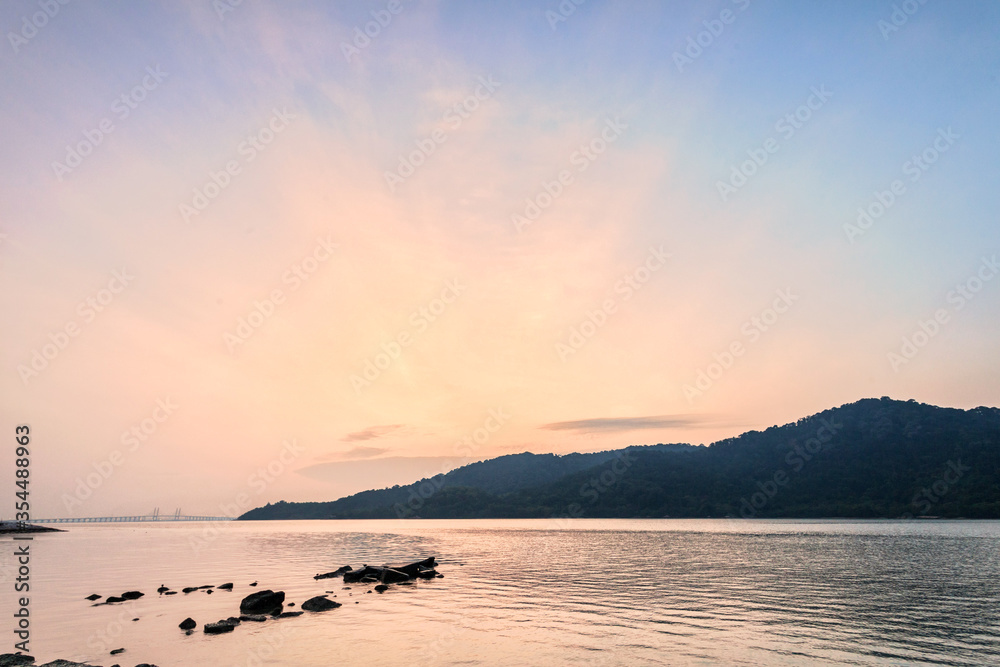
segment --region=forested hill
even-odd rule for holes
[[[241,519],[590,517],[903,517],[920,516],[1000,518],[1000,408],[960,410],[884,398],[861,400],[783,425],[698,447],[674,445],[629,448],[596,454],[546,455],[520,454],[484,461],[411,485],[361,493],[329,503],[276,503],[247,512]]]

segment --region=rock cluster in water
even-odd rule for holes
[[[204,634],[220,634],[229,633],[244,622],[264,622],[268,620],[302,616],[305,612],[320,613],[339,608],[342,604],[329,598],[331,591],[309,598],[300,604],[301,611],[285,611],[284,606],[292,606],[296,603],[285,603],[285,592],[265,589],[247,595],[240,601],[240,615],[205,623],[202,628]],[[314,575],[314,580],[342,577],[345,583],[375,584],[374,591],[380,593],[387,591],[392,584],[409,585],[419,579],[431,579],[444,577],[436,569],[437,564],[434,556],[423,560],[403,565],[363,566],[358,570],[348,564],[328,573]],[[98,602],[103,596],[96,593],[86,596],[86,600],[94,602],[94,606],[123,603],[145,596],[141,591],[127,591],[117,596],[111,595]],[[22,654],[1,654],[0,667],[36,666],[34,657]],[[205,585],[182,588],[182,593],[188,594],[200,591],[210,594],[213,590],[233,591],[234,583],[228,582],[217,586]],[[37,667],[96,667],[92,665],[62,660],[56,660]],[[177,626],[190,636],[199,625],[193,618],[187,617]],[[178,592],[162,585],[155,590],[161,595],[174,595]],[[122,653],[125,648],[111,650],[111,655]],[[145,662],[134,667],[156,667]],[[254,588],[259,583],[255,581],[247,585]],[[348,585],[343,590],[352,590]]]

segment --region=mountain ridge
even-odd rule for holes
[[[276,503],[253,509],[238,518],[245,520],[288,519],[602,517],[782,517],[909,518],[917,516],[1000,518],[1000,408],[981,407],[964,410],[882,398],[863,399],[761,431],[754,430],[701,447],[687,444],[633,446],[587,454],[514,454],[475,463],[407,485],[363,492],[333,501],[313,503]]]

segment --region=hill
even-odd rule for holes
[[[328,503],[278,503],[249,511],[240,519],[355,518],[652,517],[905,517],[920,516],[1000,518],[1000,408],[960,410],[884,398],[866,399],[763,431],[753,431],[700,448],[687,445],[657,445],[590,454],[551,455],[517,454],[481,462],[410,485],[362,493]]]

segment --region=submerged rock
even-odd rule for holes
[[[207,634],[219,634],[233,631],[236,625],[226,620],[221,620],[216,623],[208,623],[204,625],[203,631]]]
[[[260,614],[243,614],[239,617],[241,621],[263,622],[267,620],[267,616]]]
[[[88,595],[85,599],[89,601],[94,601],[104,596],[97,594],[90,594],[92,595]],[[12,654],[3,654],[6,655],[14,655]],[[0,663],[1,666],[4,663]]]
[[[180,623],[178,627],[183,630],[189,630],[195,628],[197,624],[192,618],[188,617]]]
[[[389,589],[389,586],[384,584],[379,584],[374,587],[374,591],[381,593]]]
[[[278,610],[280,611],[285,598],[285,593],[282,591],[275,592],[270,590],[263,590],[246,596],[241,602],[240,607],[240,612],[246,614],[264,614]]]
[[[143,592],[135,591],[128,591],[121,594],[121,597],[126,600],[132,600],[137,599],[144,596]]]
[[[319,612],[330,610],[341,606],[341,604],[329,599],[324,595],[311,598],[302,603],[301,608],[306,611]]]
[[[323,574],[318,574],[313,577],[317,580],[336,577],[348,572],[352,571],[354,569],[349,565],[341,566],[341,567],[334,571]]]
[[[295,617],[303,615],[305,613],[302,611],[289,611],[287,612],[283,612],[278,615],[278,618],[282,618]]]
[[[121,597],[114,596],[110,596],[106,598],[104,605],[105,604],[110,604],[125,601],[125,598]]]
[[[110,655],[117,655],[122,653],[125,652],[125,648],[119,648],[110,651]]]
[[[233,583],[229,582],[230,583],[225,583],[216,587],[219,589],[224,590],[232,590],[234,585]]]

